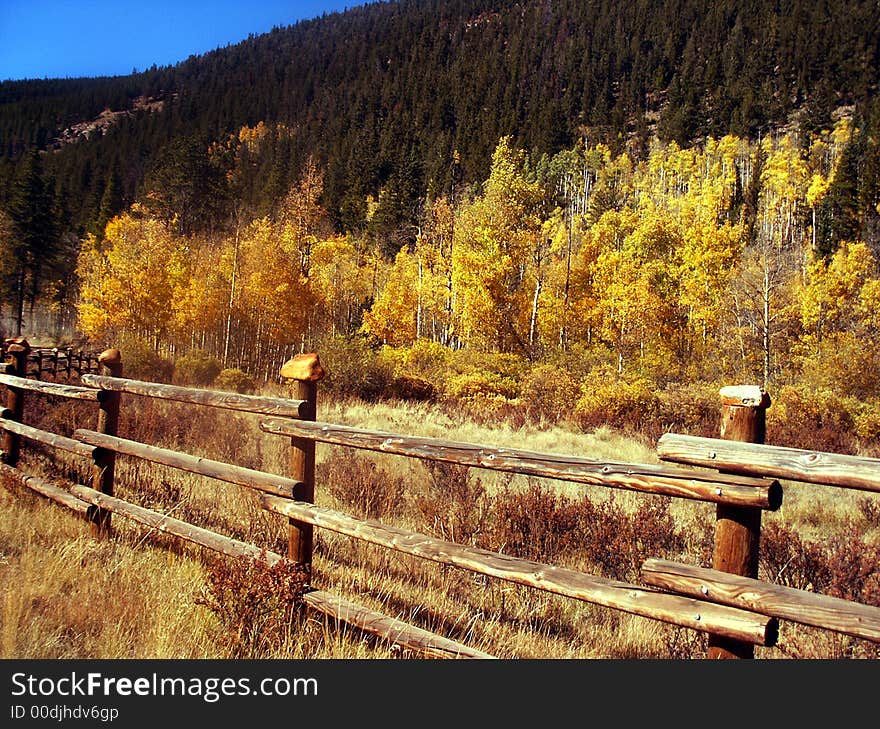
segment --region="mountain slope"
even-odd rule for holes
[[[615,145],[644,143],[651,132],[684,145],[703,136],[732,132],[746,137],[789,122],[796,111],[806,129],[822,127],[839,105],[863,105],[876,94],[880,68],[880,36],[876,3],[863,0],[766,2],[671,0],[595,0],[402,0],[364,6],[285,28],[167,67],[121,78],[0,83],[0,153],[8,163],[0,168],[0,179],[9,179],[11,163],[30,146],[49,147],[64,129],[111,111],[128,110],[139,96],[164,103],[163,111],[122,117],[105,135],[62,148],[49,165],[71,204],[73,220],[81,228],[95,217],[108,176],[118,174],[127,202],[134,199],[163,147],[182,136],[215,140],[262,121],[288,126],[283,148],[273,149],[276,182],[262,193],[266,205],[312,154],[326,167],[326,203],[341,229],[362,223],[365,196],[393,187],[412,200],[429,189],[448,190],[454,181],[473,182],[484,175],[492,149],[502,135],[511,134],[516,145],[538,153],[558,151],[583,135]]]

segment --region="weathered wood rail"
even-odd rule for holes
[[[256,559],[272,564],[284,559],[303,565],[311,576],[305,604],[335,619],[431,657],[492,658],[490,654],[319,590],[312,584],[321,580],[312,570],[313,529],[325,529],[384,548],[505,581],[709,634],[709,658],[753,657],[755,646],[775,646],[781,619],[880,642],[880,608],[782,587],[755,579],[761,512],[778,510],[783,502],[782,478],[792,478],[792,468],[772,468],[759,456],[751,468],[747,453],[771,454],[770,447],[734,442],[730,438],[762,440],[766,395],[751,388],[722,391],[722,439],[700,439],[669,434],[657,443],[660,457],[677,465],[604,462],[578,456],[544,453],[367,430],[317,421],[317,386],[324,372],[316,355],[300,355],[283,366],[282,375],[293,387],[292,399],[240,395],[124,379],[119,351],[107,350],[98,359],[106,374],[82,374],[80,387],[36,380],[18,375],[27,372],[27,342],[15,342],[7,351],[6,371],[0,378],[7,391],[7,407],[0,412],[0,429],[3,433],[3,462],[0,474],[87,518],[97,536],[111,536],[111,513],[235,558]],[[718,509],[713,570],[651,558],[643,564],[641,584],[632,584],[439,539],[314,505],[316,442],[604,487],[707,502]],[[290,536],[286,557],[120,499],[113,494],[115,456],[139,459],[257,490],[264,510],[288,518]],[[290,439],[290,474],[284,477],[121,438],[117,432],[122,393],[174,402],[264,415],[260,429]],[[96,430],[78,428],[71,438],[43,431],[24,423],[24,393],[70,398],[99,405]],[[21,441],[37,443],[93,462],[92,486],[77,484],[68,487],[29,475],[17,468]],[[843,487],[875,489],[869,484],[880,482],[872,472],[880,462],[861,458],[857,463],[826,453],[815,459],[834,465],[821,473],[814,469],[804,474],[814,479],[827,474]],[[777,466],[801,457],[790,453]]]

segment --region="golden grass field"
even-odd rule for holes
[[[371,658],[412,657],[407,652],[313,612],[296,612],[286,621],[277,620],[278,606],[267,596],[249,595],[241,584],[224,594],[226,612],[210,607],[212,575],[225,574],[219,559],[206,550],[114,516],[114,538],[96,541],[85,522],[59,506],[8,482],[0,494],[0,658]],[[705,635],[375,547],[317,529],[312,585],[503,658],[699,658],[705,654]],[[618,519],[603,526],[607,538],[647,501],[665,498],[554,481],[542,481],[480,470],[429,469],[420,461],[317,444],[316,504],[444,538],[506,551],[518,534],[491,524],[489,510],[501,504],[499,497],[534,489],[547,503],[572,506],[584,495]],[[476,424],[432,404],[374,404],[319,401],[318,419],[374,429],[625,462],[657,463],[653,444],[622,436],[606,426],[587,434],[574,428]],[[262,510],[256,495],[244,488],[120,456],[117,462],[117,496],[280,553],[286,550],[287,520]],[[194,417],[194,407],[124,396],[120,435],[283,475],[287,467],[288,441],[259,431],[258,417],[205,409]],[[781,510],[765,514],[764,523],[794,530],[803,539],[835,539],[836,530],[858,527],[859,539],[874,546],[880,541],[880,520],[872,520],[880,503],[874,495],[787,484]],[[827,632],[783,623],[777,648],[756,648],[757,658],[878,657],[874,645]],[[714,506],[673,498],[664,503],[678,537],[672,554],[643,554],[705,564],[714,521]],[[546,541],[542,552],[523,555],[597,574],[604,569],[592,551],[544,523],[544,532],[570,541]],[[87,479],[88,470],[28,448],[20,466],[31,474]],[[53,422],[56,432],[94,426],[88,406],[64,403],[35,413],[34,418]]]

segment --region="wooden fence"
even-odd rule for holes
[[[67,347],[61,348],[32,348],[28,347],[26,376],[40,380],[51,377],[55,381],[62,377],[68,380],[72,377],[90,373],[96,373],[100,372],[99,352],[84,351],[80,348]],[[0,341],[0,351],[3,359],[7,359],[7,351],[9,347],[27,341],[19,338]]]
[[[317,354],[299,355],[285,364],[280,374],[293,388],[293,398],[264,397],[182,387],[123,378],[121,353],[111,348],[98,357],[104,374],[82,374],[79,385],[37,381],[18,375],[27,372],[28,343],[16,340],[7,349],[6,371],[0,378],[7,389],[7,407],[0,414],[3,456],[2,474],[87,518],[96,536],[110,536],[112,513],[228,555],[276,563],[284,558],[303,566],[311,573],[305,604],[338,620],[431,657],[493,658],[488,654],[315,588],[321,577],[311,572],[314,528],[325,529],[392,550],[484,575],[709,634],[709,658],[754,658],[754,646],[775,646],[782,619],[880,643],[880,608],[777,585],[756,579],[762,512],[780,509],[783,499],[782,478],[880,491],[880,461],[763,446],[768,396],[756,387],[722,389],[722,428],[719,440],[668,434],[657,443],[660,458],[674,465],[620,463],[369,430],[316,421],[318,385],[324,374]],[[716,504],[715,558],[711,569],[651,558],[642,564],[642,584],[634,584],[443,540],[315,505],[315,447],[318,442],[475,467]],[[283,556],[114,497],[114,467],[117,454],[137,458],[258,490],[263,508],[289,519],[289,553]],[[117,431],[122,394],[262,415],[261,430],[290,439],[290,467],[285,477],[120,438]],[[96,402],[96,430],[77,429],[71,438],[40,430],[25,424],[25,392]],[[17,469],[21,441],[33,441],[91,460],[92,484],[63,487]]]

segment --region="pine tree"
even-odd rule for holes
[[[12,188],[9,209],[14,239],[11,248],[15,282],[14,286],[16,306],[16,336],[22,333],[25,300],[27,299],[32,310],[39,294],[44,272],[50,269],[55,262],[59,241],[59,233],[56,223],[53,196],[44,176],[41,154],[34,149],[24,160]]]
[[[122,211],[124,206],[120,179],[118,174],[114,168],[108,177],[101,200],[97,218],[92,233],[98,237],[103,237],[104,231],[108,222],[116,215]]]

